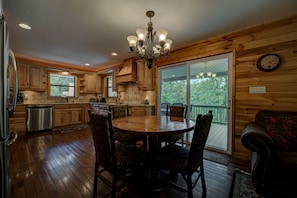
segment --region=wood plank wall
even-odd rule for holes
[[[294,16],[242,30],[195,43],[175,51],[172,54],[169,58],[160,60],[155,63],[158,68],[167,65],[211,56],[229,52],[233,52],[233,91],[233,127],[232,160],[238,162],[250,159],[250,152],[241,145],[240,138],[244,126],[248,121],[253,121],[256,113],[261,109],[270,110],[278,110],[297,111],[297,15]],[[277,70],[270,72],[263,72],[258,70],[255,63],[258,57],[267,53],[277,53],[282,57],[283,61],[282,65]],[[249,94],[249,86],[266,86],[266,94]],[[155,81],[157,86],[158,75],[156,70]]]

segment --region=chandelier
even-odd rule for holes
[[[127,37],[127,38],[131,52],[137,53],[141,59],[146,59],[148,68],[150,69],[152,68],[153,58],[157,59],[160,55],[161,54],[167,56],[169,55],[170,48],[172,43],[172,40],[166,38],[168,33],[166,30],[158,30],[154,32],[153,31],[153,23],[151,22],[151,18],[155,15],[154,11],[146,11],[146,16],[150,18],[150,22],[149,20],[147,31],[146,29],[136,29],[136,32],[137,36],[131,35]]]
[[[208,72],[204,73],[205,72],[201,72],[196,74],[196,78],[207,78],[211,77],[215,78],[217,75],[217,74],[212,72]]]

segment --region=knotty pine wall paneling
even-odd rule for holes
[[[291,17],[245,29],[195,43],[172,52],[171,56],[166,59],[161,59],[154,64],[158,67],[167,65],[226,53],[233,52],[234,67],[233,76],[233,103],[232,160],[237,162],[250,160],[250,152],[242,146],[240,139],[244,125],[250,121],[254,121],[256,113],[260,110],[274,110],[297,111],[297,90],[295,87],[297,84],[297,15]],[[263,72],[257,69],[256,62],[259,57],[267,53],[277,53],[282,57],[283,63],[277,70],[270,72]],[[262,94],[249,94],[249,88],[253,86],[266,86],[266,93]],[[157,86],[158,75],[156,71],[155,80]],[[157,94],[159,88],[157,87]]]

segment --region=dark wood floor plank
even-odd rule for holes
[[[51,197],[57,198],[60,197],[84,197],[88,198],[97,197],[110,197],[110,188],[99,180],[98,185],[98,191],[96,196],[93,195],[93,185],[95,158],[94,146],[90,128],[88,129],[66,133],[61,133],[58,131],[46,132],[37,134],[29,135],[23,138],[19,138],[10,148],[11,173],[12,189],[12,198]],[[228,198],[231,185],[233,170],[238,165],[234,164],[227,166],[204,160],[205,173],[208,198]],[[187,193],[182,192],[167,183],[161,182],[157,184],[161,191],[154,191],[146,179],[126,187],[117,193],[117,197],[122,198],[156,198],[180,198],[187,197]],[[202,194],[201,182],[199,181],[193,191],[195,197],[199,198]],[[182,179],[177,180],[182,183]]]

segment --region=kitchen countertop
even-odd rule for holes
[[[74,104],[72,105],[79,104],[91,104],[93,103],[105,105],[127,105],[133,107],[144,107],[142,106],[148,107],[152,107],[156,105],[146,104],[124,104],[112,103],[108,103],[92,102],[72,102],[64,103],[59,102],[55,103],[42,103],[34,104],[30,103],[24,104],[16,104],[20,106],[21,105],[26,105],[24,106],[29,105],[70,105]]]
[[[88,103],[93,103],[105,105],[127,105],[133,107],[139,107],[137,106],[141,107],[145,106],[150,107],[150,106],[154,106],[156,105],[144,104],[131,104],[127,103],[129,104],[125,103],[127,104],[123,103],[106,103],[94,102],[90,102]]]

